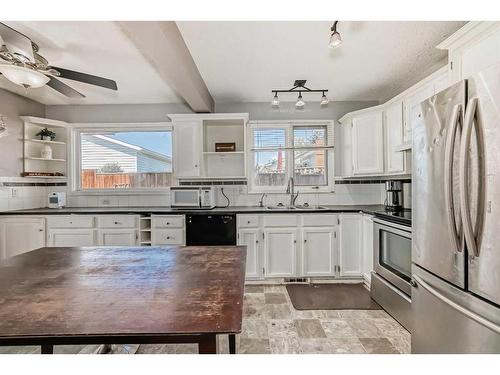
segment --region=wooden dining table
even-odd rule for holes
[[[200,353],[217,353],[217,335],[229,334],[230,352],[235,353],[235,334],[241,332],[246,254],[245,246],[173,246],[151,247],[44,247],[0,262],[0,346],[40,345],[43,353],[53,353],[53,345],[141,344],[198,343]]]

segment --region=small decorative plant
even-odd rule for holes
[[[56,135],[56,133],[46,128],[43,129],[34,136],[40,136],[40,139],[43,140],[49,140],[51,141],[55,139]]]

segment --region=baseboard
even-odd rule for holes
[[[363,276],[363,282],[366,288],[369,290],[371,289],[371,273],[364,273]]]

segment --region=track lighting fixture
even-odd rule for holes
[[[309,88],[305,86],[306,80],[295,80],[293,88],[286,90],[271,90],[274,95],[271,104],[273,108],[278,108],[280,104],[280,101],[278,97],[278,93],[298,93],[298,99],[295,105],[296,109],[303,109],[305,106],[305,102],[302,96],[302,93],[314,93],[318,92],[322,93],[320,104],[322,106],[328,106],[329,101],[326,95],[329,89],[324,89],[314,90]]]
[[[331,29],[331,34],[329,42],[329,48],[335,48],[339,47],[342,43],[342,39],[340,34],[337,30],[337,25],[339,21],[335,21],[332,26]]]

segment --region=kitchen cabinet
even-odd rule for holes
[[[302,229],[302,244],[301,248],[302,270],[302,275],[307,277],[320,276],[335,276],[335,254],[337,249],[336,242],[336,230],[332,227],[311,227]]]
[[[260,241],[261,235],[259,229],[251,228],[247,228],[243,229],[240,229],[238,233],[238,245],[242,245],[246,246],[247,250],[246,265],[246,279],[259,279],[261,276],[261,266],[259,261],[260,257]]]
[[[363,241],[362,239],[363,247],[362,265],[363,277],[365,282],[369,287],[371,283],[371,273],[373,270],[374,245],[373,241],[374,241],[373,225],[372,216],[363,214],[362,218],[363,234]]]
[[[340,232],[339,255],[339,264],[340,270],[339,275],[342,277],[358,277],[362,276],[362,244],[363,246],[362,218],[362,214],[340,214]]]
[[[185,245],[185,215],[151,215],[151,237],[152,245]]]
[[[95,229],[86,229],[64,228],[49,228],[48,231],[47,241],[47,245],[51,247],[69,247],[92,246],[96,246],[95,235]]]
[[[263,232],[264,242],[264,276],[268,278],[279,277],[292,277],[296,275],[296,267],[297,227],[292,227],[290,228],[265,228]]]
[[[338,157],[340,161],[339,166],[340,166],[338,175],[344,178],[348,178],[353,176],[353,162],[352,139],[352,119],[348,119],[346,123],[338,127],[339,135],[337,138],[339,139],[338,147],[335,148],[336,157]]]
[[[21,216],[22,217],[16,217],[0,218],[0,259],[4,259],[30,251],[45,246],[45,219]]]
[[[103,246],[134,246],[138,245],[138,231],[134,229],[100,229],[98,232],[98,245]]]
[[[375,175],[384,173],[384,136],[382,110],[375,110],[352,118],[352,149],[353,171],[353,175]]]
[[[405,173],[405,154],[397,149],[403,142],[403,103],[401,99],[387,106],[385,113],[385,126],[386,174],[401,174]]]
[[[173,148],[174,159],[173,157],[174,169],[173,171],[176,178],[200,177],[202,173],[202,125],[201,121],[180,121],[174,123],[173,132]]]
[[[403,138],[405,143],[407,142],[411,142],[412,138],[412,123],[411,119],[415,117],[417,112],[420,112],[420,103],[426,99],[434,95],[434,85],[432,81],[423,85],[410,94],[404,98],[403,102],[404,108],[404,134]]]

